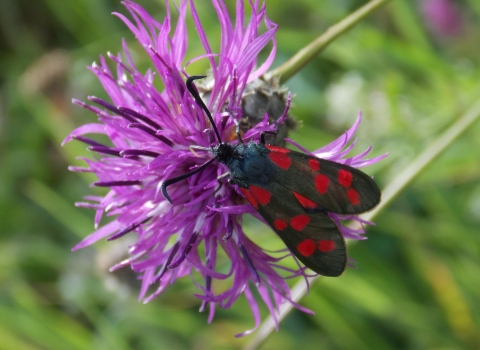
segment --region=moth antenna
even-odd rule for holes
[[[167,192],[167,187],[171,185],[172,184],[179,182],[197,173],[212,163],[216,160],[216,158],[212,158],[212,159],[208,161],[202,165],[198,168],[190,172],[174,178],[170,179],[167,180],[163,182],[161,187],[161,191],[165,198],[172,204],[173,204],[171,199]]]
[[[202,108],[207,115],[213,128],[219,143],[222,143],[222,141],[216,125],[210,112],[201,98],[196,88],[193,84],[193,81],[196,80],[205,78],[207,76],[192,76],[187,79],[186,84],[188,90],[191,94],[195,100],[198,105]]]

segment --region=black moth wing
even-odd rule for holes
[[[345,269],[347,261],[346,245],[344,239],[337,226],[324,210],[315,210],[304,208],[291,190],[274,180],[268,184],[268,190],[251,184],[248,188],[240,188],[247,199],[284,242],[296,257],[306,266],[317,273],[326,276],[339,276]]]
[[[276,180],[284,186],[306,197],[328,211],[339,214],[357,214],[371,210],[380,202],[381,192],[374,180],[368,175],[357,169],[346,165],[315,157],[302,153],[279,147],[266,145],[270,151],[269,158],[281,165],[286,165],[287,157],[290,161],[288,168],[276,173]]]

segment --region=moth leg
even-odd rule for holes
[[[238,121],[234,118],[233,119],[236,126],[235,130],[236,136],[240,144],[244,144],[242,137],[241,139],[240,125]]]
[[[264,145],[265,143],[265,134],[271,134],[276,136],[277,134],[277,132],[275,131],[265,131],[260,134],[260,143]]]
[[[226,172],[228,173],[225,173],[217,177],[217,180],[219,184],[219,186],[214,192],[215,195],[222,187],[223,185],[223,182],[221,180],[229,176],[230,176],[230,172]]]
[[[230,174],[230,172],[226,172],[228,173],[225,173],[217,177],[217,179],[220,183],[220,179],[221,180],[229,176]]]
[[[210,151],[211,149],[212,148],[208,148],[194,145],[190,145],[189,148],[189,149],[196,157],[200,157],[195,151],[195,149],[207,151]]]
[[[236,136],[239,143],[243,145],[244,143],[242,137],[241,139],[240,125],[237,119],[236,119],[234,114],[233,111],[227,108],[226,110],[232,117],[233,122],[234,122],[236,127],[235,130]]]

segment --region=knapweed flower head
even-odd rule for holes
[[[290,93],[279,99],[285,103],[281,113],[273,118],[267,107],[261,119],[252,111],[252,97],[264,83],[260,78],[269,68],[275,56],[276,44],[274,36],[277,26],[267,18],[264,5],[251,1],[247,12],[243,0],[237,1],[235,19],[233,23],[222,1],[213,0],[212,4],[218,16],[221,29],[218,52],[213,52],[192,1],[181,1],[178,7],[178,19],[173,30],[169,4],[164,21],[159,23],[137,4],[130,1],[123,2],[134,20],[116,13],[133,33],[150,57],[152,69],[142,74],[134,64],[125,41],[122,54],[108,56],[117,69],[114,75],[103,57],[90,68],[103,85],[110,101],[94,97],[88,97],[94,104],[73,100],[79,105],[97,114],[99,122],[84,125],[73,131],[64,142],[74,139],[87,143],[90,150],[99,154],[97,159],[84,159],[88,167],[70,167],[74,171],[94,172],[99,180],[93,185],[110,188],[104,197],[86,196],[87,201],[76,205],[96,209],[95,225],[98,229],[73,248],[80,249],[101,239],[114,240],[127,234],[136,236],[137,240],[129,249],[129,258],[112,267],[111,271],[130,265],[142,281],[140,296],[146,303],[156,297],[178,278],[189,275],[196,281],[203,310],[209,306],[209,321],[213,318],[216,306],[228,308],[243,294],[249,302],[257,327],[260,321],[259,307],[251,289],[256,289],[274,317],[279,306],[285,302],[293,302],[285,279],[294,276],[308,277],[303,266],[297,262],[297,268],[290,269],[280,265],[279,261],[292,254],[286,250],[282,256],[274,257],[251,241],[242,230],[243,214],[259,215],[234,185],[217,179],[228,171],[224,165],[214,162],[194,175],[171,185],[168,189],[172,204],[162,195],[161,186],[165,181],[190,172],[212,159],[212,152],[205,151],[218,142],[200,106],[186,89],[187,68],[191,62],[201,59],[210,62],[209,77],[196,85],[212,115],[223,142],[237,142],[235,132],[238,124],[244,142],[258,141],[261,133],[267,131],[283,132],[293,125],[287,114],[290,102]],[[370,165],[382,158],[364,159],[370,150],[353,157],[345,158],[355,142],[347,146],[362,119],[360,115],[356,122],[346,133],[330,144],[311,154],[355,167]],[[205,53],[199,57],[185,58],[188,42],[186,22],[190,15]],[[329,213],[346,238],[362,239],[363,230],[353,230],[341,225],[343,219],[361,220],[357,217],[343,217]],[[100,143],[84,135],[89,134],[104,134],[110,139],[110,144]],[[217,280],[232,281],[227,289],[216,291]],[[269,48],[265,62],[257,62],[258,53]],[[107,224],[101,223],[104,214],[113,218]],[[156,88],[156,80],[163,82],[163,91]]]

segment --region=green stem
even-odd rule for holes
[[[404,169],[384,190],[381,204],[373,211],[363,215],[362,218],[370,221],[378,214],[408,185],[429,165],[473,124],[480,116],[480,99],[465,114],[456,121],[442,134],[421,154]],[[254,350],[260,345],[275,328],[275,322],[270,315],[260,327],[256,333],[254,338],[243,350]],[[305,283],[303,281],[296,284],[291,290],[293,302],[298,302],[307,292]],[[293,306],[289,303],[285,303],[280,306],[277,317],[278,323],[292,310]],[[317,276],[310,279],[311,286],[322,276]]]
[[[478,100],[465,114],[456,121],[442,134],[421,154],[404,169],[382,192],[382,200],[379,206],[372,211],[361,216],[369,221],[381,211],[408,185],[434,160],[464,132],[475,122],[480,115],[480,100]]]
[[[279,77],[282,84],[294,75],[321,52],[328,44],[347,31],[367,16],[378,8],[392,0],[373,0],[354,12],[338,23],[327,29],[327,31],[301,50],[286,62],[279,67],[265,74],[265,78]]]

